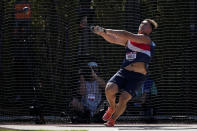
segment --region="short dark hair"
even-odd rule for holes
[[[148,21],[150,24],[152,28],[153,29],[157,29],[158,25],[157,22],[153,21],[155,20],[150,19],[146,19],[143,21]]]

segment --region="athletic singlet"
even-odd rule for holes
[[[129,40],[127,44],[126,50],[126,54],[122,64],[122,68],[123,68],[127,66],[132,63],[139,62],[144,62],[146,64],[146,68],[148,68],[148,65],[150,61],[152,56],[153,56],[155,44],[152,40],[151,44],[152,45],[150,45],[139,43],[134,42]]]

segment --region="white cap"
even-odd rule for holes
[[[95,62],[90,62],[89,61],[88,66],[93,67],[98,67],[98,64]]]

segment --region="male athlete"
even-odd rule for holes
[[[154,20],[148,19],[144,19],[141,23],[139,27],[138,34],[134,34],[130,32],[124,30],[120,30],[106,29],[99,26],[95,26],[93,29],[93,32],[101,36],[107,41],[111,43],[121,45],[126,47],[126,52],[124,60],[120,69],[108,82],[106,86],[105,93],[110,106],[106,112],[103,117],[103,121],[108,121],[104,124],[109,127],[114,126],[115,122],[120,115],[125,111],[126,107],[127,104],[130,99],[136,95],[135,92],[138,88],[140,88],[142,83],[144,82],[149,62],[150,62],[152,49],[154,45],[154,42],[152,42],[149,36],[153,30],[157,28],[157,24]],[[120,89],[124,90],[122,91],[119,97],[119,101],[116,105],[115,101],[116,99],[116,94],[117,94],[119,89]]]

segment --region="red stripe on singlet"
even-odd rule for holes
[[[130,40],[130,44],[132,44],[134,46],[144,50],[149,50],[150,52],[150,45],[145,44],[143,43],[139,43],[131,41]]]

